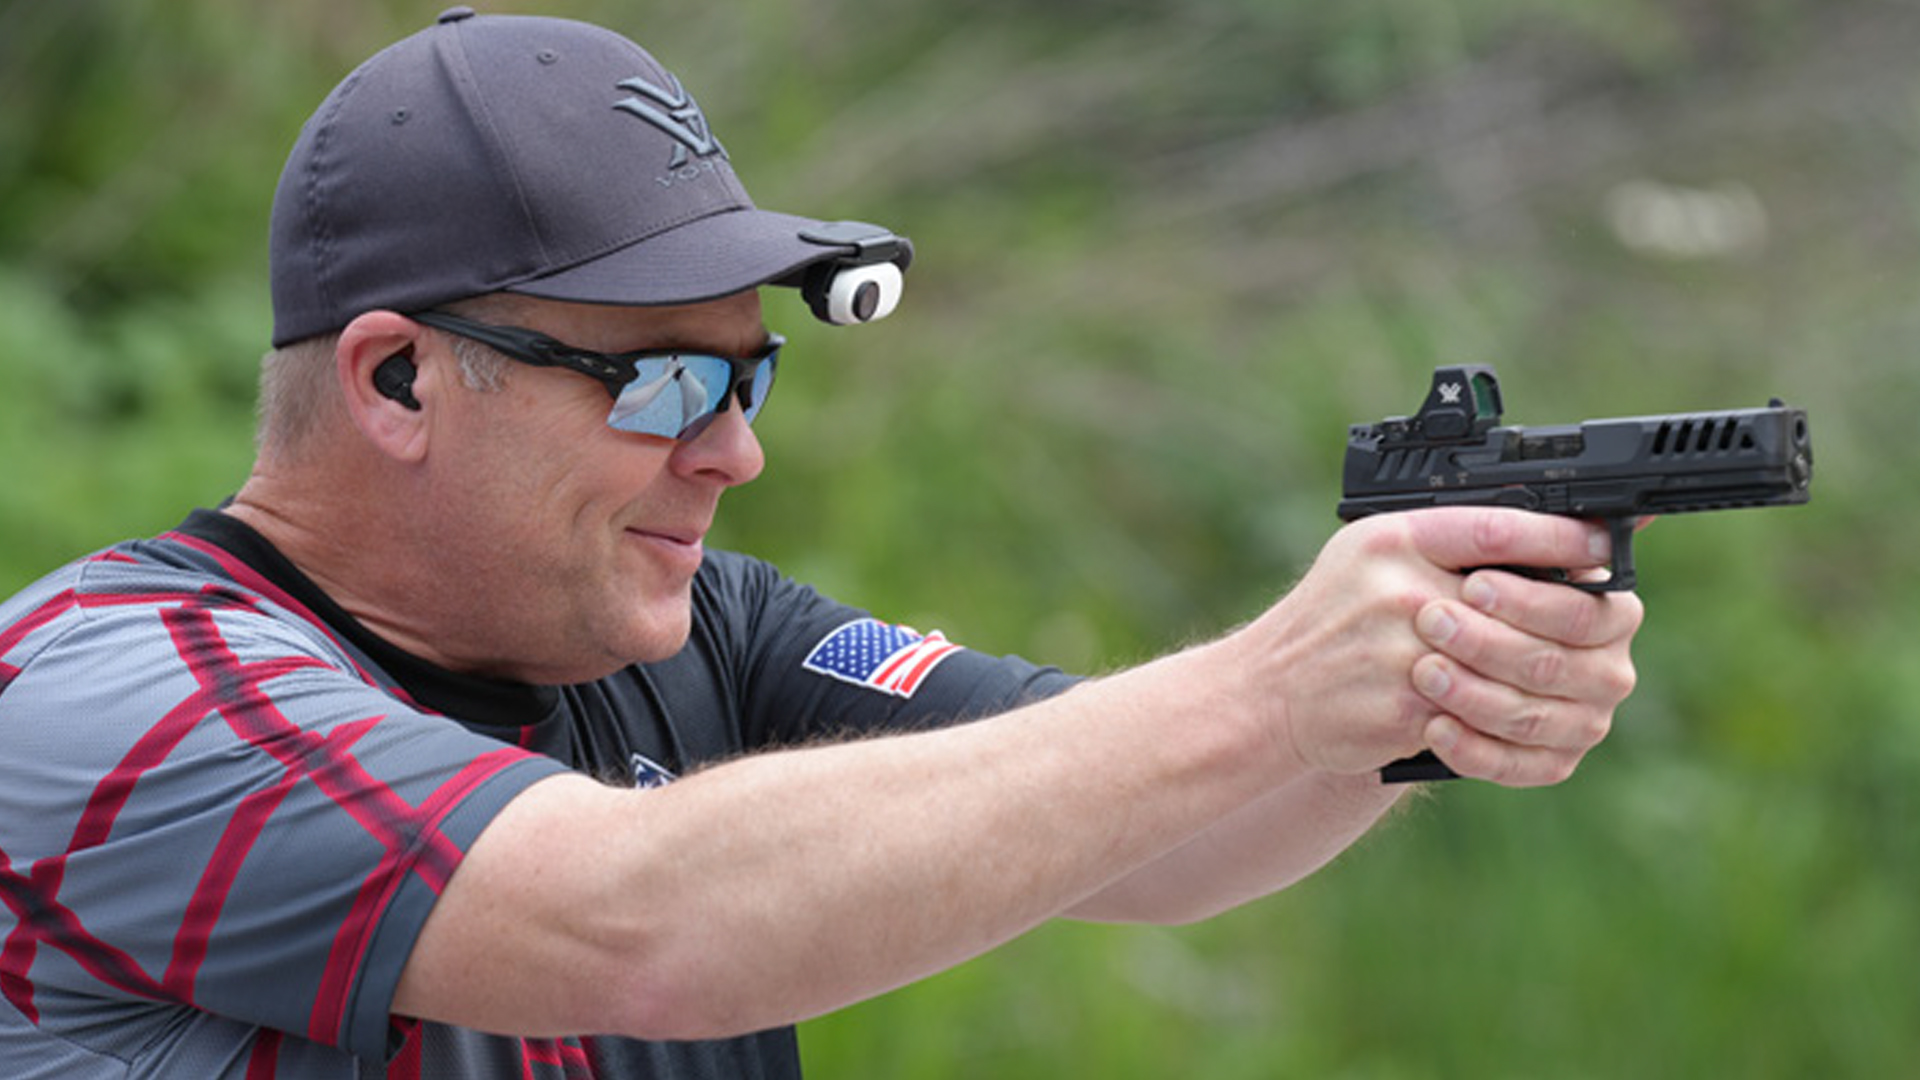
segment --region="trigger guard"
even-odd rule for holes
[[[1576,580],[1565,569],[1506,565],[1489,568],[1502,570],[1532,579],[1567,585],[1592,594],[1632,590],[1637,587],[1637,574],[1633,558],[1632,541],[1638,520],[1633,517],[1613,517],[1605,519],[1610,535],[1612,556],[1609,576],[1605,579],[1588,581]]]

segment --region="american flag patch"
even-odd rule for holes
[[[630,762],[632,767],[635,788],[644,790],[665,786],[676,779],[673,773],[644,755],[636,752],[631,755]]]
[[[909,628],[888,624],[872,618],[863,618],[848,623],[831,632],[818,643],[803,663],[804,669],[857,685],[910,698],[928,674],[945,658],[962,649],[937,631],[924,636]]]

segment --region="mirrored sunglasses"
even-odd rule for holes
[[[483,323],[432,309],[409,316],[416,322],[481,343],[520,363],[573,370],[602,382],[614,400],[606,422],[616,430],[683,440],[694,439],[737,398],[744,418],[750,424],[762,409],[774,379],[779,352],[786,339],[772,333],[760,352],[742,359],[678,350],[646,350],[624,353],[603,353],[571,346],[534,330]]]

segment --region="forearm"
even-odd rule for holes
[[[1381,783],[1376,774],[1344,775],[1312,772],[1256,800],[1161,857],[1118,880],[1066,912],[1071,917],[1102,921],[1181,923],[1200,920],[1279,891],[1319,869],[1353,843],[1395,804],[1407,787]]]

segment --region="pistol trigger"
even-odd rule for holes
[[[1632,590],[1638,585],[1632,546],[1637,520],[1632,516],[1606,518],[1606,523],[1609,531],[1611,551],[1611,567],[1609,577],[1601,581],[1575,582],[1576,586],[1586,591],[1594,593]]]

